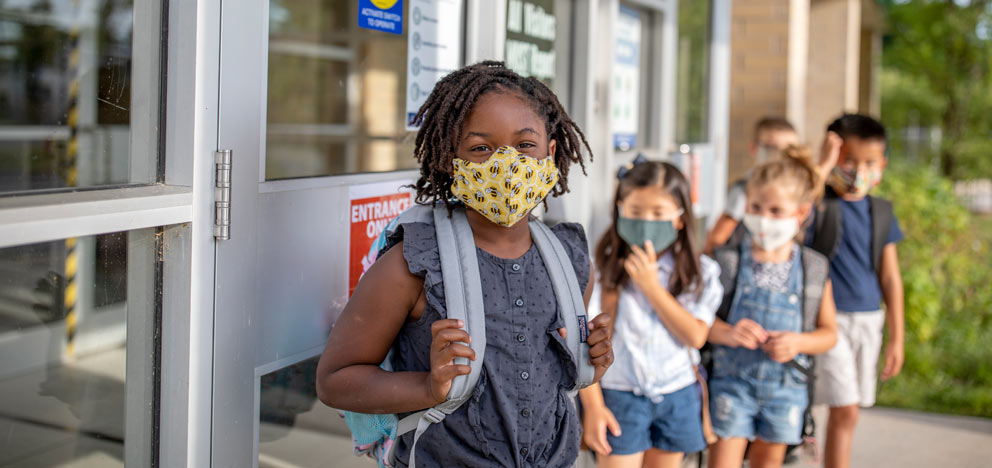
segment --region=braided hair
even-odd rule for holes
[[[585,166],[581,151],[584,145],[592,159],[591,149],[579,127],[568,115],[554,93],[543,82],[530,77],[524,78],[497,61],[486,61],[452,72],[437,82],[428,98],[410,122],[420,127],[415,140],[414,156],[421,165],[421,176],[414,185],[417,203],[433,203],[440,200],[447,204],[453,197],[450,187],[452,183],[453,162],[462,134],[464,124],[478,99],[489,92],[505,92],[517,94],[530,104],[535,113],[543,119],[547,135],[558,142],[553,160],[559,171],[559,180],[550,193],[555,196],[568,192],[568,172],[571,163],[579,163],[585,175]]]

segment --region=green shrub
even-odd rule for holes
[[[877,194],[893,201],[897,218],[907,238],[898,247],[905,292],[906,338],[906,360],[901,376],[880,385],[879,404],[923,410],[992,417],[992,249],[992,220],[976,217],[967,211],[953,193],[951,182],[931,169],[893,161]]]

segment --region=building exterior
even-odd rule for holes
[[[786,116],[796,127],[802,140],[818,149],[828,123],[843,112],[863,112],[879,116],[880,104],[877,75],[880,69],[881,43],[884,26],[883,12],[876,0],[752,0],[735,3],[732,9],[731,42],[731,82],[729,146],[729,181],[743,176],[752,163],[747,155],[747,145],[752,138],[754,125],[763,115]]]
[[[789,48],[802,19],[842,3],[850,18],[858,1],[791,2],[784,12],[777,2],[714,0],[307,0],[235,1],[31,0],[0,6],[0,260],[0,424],[10,436],[0,455],[0,465],[253,467],[258,466],[369,466],[351,455],[350,441],[336,412],[315,402],[313,368],[328,332],[368,259],[364,254],[386,218],[411,203],[404,185],[417,177],[407,119],[446,70],[487,59],[505,60],[514,69],[547,81],[586,134],[595,155],[585,178],[573,178],[571,193],[550,203],[544,220],[582,222],[594,240],[609,223],[616,169],[639,153],[680,163],[695,183],[697,217],[703,226],[721,212],[729,151],[736,152],[750,112],[757,108],[820,119],[819,105],[797,99],[816,82],[803,82]],[[774,53],[788,58],[751,59],[764,42],[746,21],[765,12],[774,17]],[[760,67],[786,70],[759,94],[769,98],[766,107],[749,94],[763,81],[748,74]],[[863,92],[844,88],[844,104],[861,102]],[[808,70],[821,70],[810,47]]]

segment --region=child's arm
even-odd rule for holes
[[[833,298],[832,284],[828,278],[823,289],[823,295],[817,321],[817,328],[811,332],[799,333],[780,331],[769,331],[769,339],[762,347],[772,360],[784,363],[794,359],[796,355],[801,354],[815,355],[823,353],[833,348],[837,341],[836,310]]]
[[[707,236],[705,243],[704,251],[707,255],[711,254],[718,247],[724,245],[731,236],[738,225],[738,221],[724,213],[719,218],[712,229]]]
[[[648,240],[644,249],[636,245],[631,246],[632,252],[625,261],[624,266],[632,281],[639,287],[666,328],[683,344],[697,349],[702,347],[706,342],[710,327],[703,321],[698,319],[688,312],[666,288],[658,280],[658,273],[657,259],[652,243]]]
[[[904,359],[904,304],[903,285],[899,268],[896,244],[890,243],[883,248],[880,276],[880,283],[885,304],[886,316],[886,323],[888,331],[888,342],[885,349],[885,362],[881,378],[885,380],[897,376],[901,371]]]
[[[579,397],[582,407],[583,440],[589,448],[595,451],[598,455],[605,456],[611,454],[612,450],[606,435],[607,428],[615,438],[621,436],[621,428],[615,417],[605,404],[602,390],[599,384],[595,384],[579,391]]]
[[[380,368],[396,336],[413,311],[422,311],[425,303],[423,295],[423,279],[410,273],[403,255],[403,243],[392,248],[372,266],[361,280],[344,310],[332,329],[317,369],[317,394],[323,403],[338,409],[367,413],[393,413],[415,411],[434,406],[444,401],[454,376],[470,373],[470,366],[453,364],[454,357],[476,358],[471,348],[458,342],[468,343],[471,339],[456,320],[445,319],[434,322],[431,328],[433,339],[430,352],[431,372],[387,372]]]

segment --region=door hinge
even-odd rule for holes
[[[230,213],[231,191],[231,172],[232,150],[217,150],[215,153],[215,209],[214,236],[216,240],[226,240],[230,239]]]

